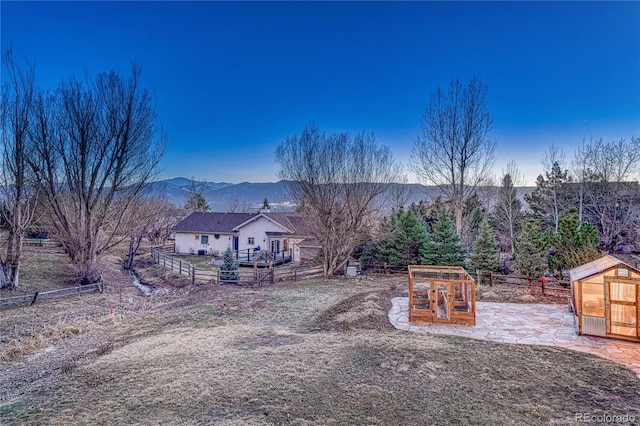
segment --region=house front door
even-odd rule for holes
[[[239,249],[239,238],[237,237],[233,237],[233,250],[237,252]]]
[[[274,254],[278,254],[280,251],[280,240],[272,240],[271,243],[271,250]]]

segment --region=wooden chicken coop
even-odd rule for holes
[[[462,267],[452,266],[439,266],[409,265],[409,322],[442,323],[470,325],[475,325],[475,280]]]
[[[640,341],[640,276],[640,272],[626,263],[612,256],[608,255],[570,270],[571,288],[571,307],[577,318],[577,333],[585,335],[612,337]]]

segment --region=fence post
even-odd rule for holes
[[[179,260],[179,273],[181,276],[182,272],[182,260]]]
[[[192,274],[191,281],[192,279],[192,284],[195,284],[195,266],[192,265]]]
[[[216,275],[216,279],[218,286],[220,283],[220,269],[218,266]]]
[[[36,302],[37,296],[38,298],[39,293],[37,290],[34,294],[34,296],[31,303],[31,306],[35,304]]]
[[[490,287],[494,286],[493,285],[493,272],[490,272],[489,281]]]

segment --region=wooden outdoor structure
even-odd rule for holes
[[[441,266],[409,265],[409,322],[441,323],[471,325],[475,325],[475,280],[462,267],[452,266]]]
[[[577,330],[579,334],[627,339],[640,341],[640,271],[617,258],[609,255],[570,270],[571,288],[571,306],[577,318]]]

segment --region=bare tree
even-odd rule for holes
[[[498,201],[495,206],[493,214],[494,229],[498,235],[498,239],[503,250],[508,249],[513,257],[515,250],[515,237],[520,231],[523,219],[522,204],[518,196],[518,186],[522,185],[523,180],[515,162],[511,161],[507,165],[503,172],[501,184],[498,190]]]
[[[454,211],[456,231],[460,236],[463,228],[463,213],[465,201],[475,192],[476,187],[488,177],[494,161],[495,142],[487,138],[493,123],[487,108],[487,86],[477,78],[473,78],[466,87],[458,80],[452,80],[447,91],[439,88],[431,95],[429,104],[422,118],[421,133],[414,144],[411,159],[411,166],[415,173],[428,184],[437,186],[442,194],[451,201]]]
[[[378,144],[372,134],[362,132],[354,136],[344,133],[325,133],[311,123],[300,133],[285,138],[277,147],[275,158],[280,167],[279,177],[290,182],[290,190],[299,210],[322,247],[324,275],[329,277],[346,264],[356,246],[366,234],[376,215],[379,205],[375,199],[384,192],[386,185],[398,177],[398,167],[388,147]]]
[[[640,137],[631,137],[630,141],[623,138],[617,141],[606,142],[601,138],[589,142],[578,153],[576,161],[582,164],[580,168],[584,173],[578,177],[583,180],[584,185],[585,215],[589,217],[589,221],[596,225],[603,248],[607,250],[613,250],[624,234],[632,234],[632,228],[639,217],[638,206],[640,199],[640,189],[637,181],[640,170]]]
[[[113,71],[100,74],[95,78],[82,82],[72,78],[60,85],[52,100],[43,95],[36,104],[37,125],[34,134],[36,152],[32,161],[32,168],[36,173],[46,200],[51,205],[50,226],[66,249],[73,263],[77,266],[80,282],[94,281],[99,274],[97,262],[100,255],[129,237],[123,226],[127,218],[136,207],[135,203],[146,183],[152,179],[165,148],[165,138],[156,126],[156,114],[151,95],[139,86],[140,68],[133,64],[131,76],[126,79]]]
[[[589,172],[587,168],[587,164],[585,154],[585,142],[584,139],[582,145],[577,148],[575,152],[573,161],[571,163],[571,172],[577,186],[576,194],[578,206],[578,221],[583,222],[583,216],[585,200],[585,194],[586,184],[589,179]]]
[[[568,181],[568,172],[565,167],[565,153],[554,143],[552,143],[542,159],[542,163],[546,171],[548,186],[551,198],[550,201],[555,232],[558,233],[560,214],[562,210],[561,205],[564,200],[561,199],[562,185]]]
[[[241,201],[237,198],[233,198],[228,201],[227,212],[232,213],[247,213],[252,212],[256,210],[251,203],[245,200]]]
[[[24,236],[34,220],[36,201],[34,186],[30,179],[28,164],[32,144],[29,135],[29,129],[32,123],[32,111],[36,90],[34,68],[27,63],[23,65],[17,63],[13,57],[13,53],[10,48],[3,54],[3,61],[6,70],[7,80],[2,89],[0,117],[1,127],[0,189],[3,218],[8,228],[6,255],[2,262],[2,276],[3,286],[18,288],[20,280],[20,270]]]
[[[390,184],[388,188],[388,196],[392,209],[398,209],[406,207],[409,203],[410,198],[411,196],[410,189],[408,185],[408,178],[405,174],[401,174],[398,178],[396,182]]]
[[[142,243],[146,239],[152,243],[162,243],[169,228],[177,223],[177,219],[174,214],[175,206],[161,197],[146,198],[141,195],[135,203],[136,207],[130,214],[126,216],[122,227],[123,233],[129,235],[129,246],[127,258],[125,262],[125,269],[132,269],[136,253],[137,254]]]

